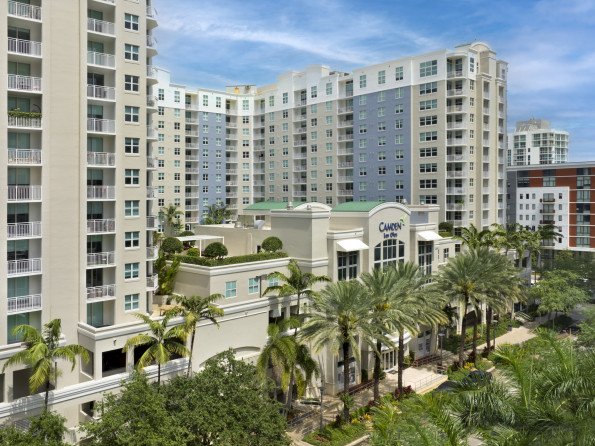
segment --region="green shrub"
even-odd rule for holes
[[[439,231],[439,235],[442,237],[451,237],[453,233],[444,231]]]
[[[183,246],[182,242],[178,239],[174,237],[167,237],[163,242],[161,246],[161,248],[164,252],[169,254],[174,253],[178,253],[182,252],[183,248]]]
[[[215,242],[210,244],[205,248],[204,253],[205,257],[210,258],[216,258],[220,259],[228,255],[228,251],[224,244],[220,242]]]
[[[285,258],[289,256],[285,252],[267,253],[261,252],[263,253],[252,254],[240,256],[232,256],[221,259],[217,259],[202,257],[196,257],[185,255],[177,255],[176,257],[183,263],[211,267],[235,264],[255,262],[259,261]]]
[[[441,222],[439,225],[439,231],[443,232],[447,232],[451,234],[453,233],[454,227],[452,223],[448,222],[444,221],[446,222]]]
[[[281,240],[278,238],[274,236],[270,236],[270,237],[265,238],[262,243],[262,249],[267,252],[275,252],[279,251],[283,248],[283,244]]]
[[[8,111],[8,116],[16,117],[31,118],[42,118],[42,113],[24,112],[20,111],[18,108],[13,110]]]
[[[196,257],[200,257],[200,252],[198,249],[194,248],[189,248],[186,255]]]
[[[340,427],[336,428],[328,426],[321,431],[315,431],[303,438],[303,441],[316,446],[344,446],[363,436],[367,433],[367,426],[363,423],[352,423],[354,424],[341,425]],[[318,437],[324,440],[317,440]]]

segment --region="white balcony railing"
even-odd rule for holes
[[[354,192],[353,190],[338,190],[337,192],[338,196],[353,196]]]
[[[8,201],[41,201],[41,186],[14,186],[8,185]]]
[[[8,15],[15,16],[21,18],[34,20],[38,21],[42,21],[42,8],[38,6],[31,5],[20,2],[9,0],[8,3]]]
[[[16,116],[8,115],[8,126],[11,127],[28,128],[41,129],[42,125],[42,121],[41,117],[32,117]]]
[[[107,152],[87,152],[87,164],[94,166],[106,166],[111,167],[115,166],[115,154]]]
[[[41,150],[33,149],[18,149],[8,148],[8,164],[16,164],[37,165],[41,165],[42,154]]]
[[[157,13],[156,9],[151,6],[147,6],[147,10],[146,15],[147,13],[147,18],[156,19],[157,15]]]
[[[147,288],[153,290],[157,288],[158,286],[158,277],[155,273],[155,275],[148,276],[146,279],[147,284]]]
[[[157,39],[150,35],[147,35],[146,37],[146,41],[147,47],[154,48],[156,47],[158,42]]]
[[[153,66],[149,65],[147,65],[147,77],[152,78],[156,78],[157,76],[157,71]]]
[[[42,262],[41,258],[32,258],[30,259],[11,260],[7,262],[7,275],[10,276],[14,275],[33,274],[41,273],[41,268]]]
[[[100,233],[106,233],[115,232],[115,219],[97,219],[87,220],[87,234]]]
[[[157,139],[157,130],[150,126],[147,126],[147,138],[152,139]]]
[[[463,178],[467,177],[467,172],[465,171],[452,171],[447,170],[446,175],[447,178]]]
[[[147,229],[156,229],[158,226],[158,221],[159,217],[157,216],[148,216],[146,217]]]
[[[10,297],[7,300],[7,313],[9,314],[23,312],[33,311],[41,309],[41,294],[35,294],[33,295]]]
[[[87,287],[86,290],[87,301],[100,300],[104,300],[107,298],[115,298],[116,294],[115,293],[115,289],[116,287],[114,283],[109,285],[104,285],[92,287]]]
[[[467,138],[450,138],[448,139],[447,140],[447,145],[455,146],[462,145],[467,145]]]
[[[156,199],[158,196],[158,191],[157,187],[152,186],[148,186],[147,189],[147,195],[146,195],[148,199]]]
[[[147,168],[150,169],[156,169],[158,163],[156,158],[152,157],[147,157]]]
[[[92,98],[107,100],[115,100],[115,89],[114,87],[95,85],[87,85],[87,97]]]
[[[88,24],[87,29],[92,32],[106,34],[111,35],[115,35],[115,27],[114,23],[95,19],[91,18],[88,18]]]
[[[116,194],[116,190],[115,186],[87,186],[87,199],[92,200],[111,200],[115,199]]]
[[[156,259],[158,256],[158,247],[156,246],[150,246],[146,247],[146,253],[147,259]],[[188,207],[186,207],[186,210],[188,210]]]
[[[100,252],[98,253],[87,253],[87,266],[115,265],[115,252]]]
[[[15,90],[32,92],[41,93],[42,87],[42,79],[38,77],[25,76],[12,74],[8,74],[8,89]]]
[[[16,238],[28,238],[37,237],[41,236],[42,232],[42,227],[41,222],[23,222],[19,223],[11,223],[7,224],[7,239]]]
[[[467,191],[465,187],[448,187],[447,190],[447,194],[456,195],[465,194]]]
[[[115,133],[115,120],[103,119],[91,118],[87,118],[87,131],[91,132],[100,133],[108,133],[110,134]]]
[[[87,64],[95,65],[110,68],[115,68],[115,56],[111,54],[100,53],[91,51],[88,51]]]
[[[41,42],[20,39],[8,37],[8,52],[39,57],[42,55],[42,49]]]
[[[448,112],[446,113],[451,113],[466,112],[467,110],[467,106],[465,105],[456,105],[452,106],[448,106],[446,111]]]

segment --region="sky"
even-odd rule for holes
[[[508,128],[513,130],[515,122],[533,117],[550,120],[553,128],[570,132],[570,162],[595,160],[595,0],[462,0],[379,0],[243,0],[152,0],[157,11],[159,27],[155,30],[159,53],[153,64],[171,71],[172,82],[194,87],[222,89],[227,85],[254,84],[261,86],[275,83],[278,75],[289,70],[301,71],[309,64],[324,64],[335,70],[350,72],[354,69],[382,62],[448,48],[477,40],[488,43],[497,53],[497,57],[509,63],[508,88]]]

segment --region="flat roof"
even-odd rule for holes
[[[526,165],[507,166],[507,170],[512,170],[516,171],[521,170],[534,170],[567,169],[576,168],[595,167],[595,161],[582,161],[580,162],[576,162],[556,163],[548,164]]]
[[[366,201],[364,202],[355,201],[351,202],[347,202],[339,204],[333,208],[332,207],[332,212],[369,212],[374,208],[384,203],[380,201]]]
[[[287,206],[287,202],[263,201],[264,202],[255,203],[244,208],[244,210],[262,210],[285,209]],[[294,207],[305,202],[293,202]]]

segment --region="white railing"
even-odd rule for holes
[[[158,277],[155,273],[155,275],[148,276],[146,279],[147,284],[147,288],[152,289],[156,289],[158,286]]]
[[[293,171],[296,172],[307,171],[308,167],[307,166],[303,166],[299,165],[301,166],[295,166],[293,167]]]
[[[156,246],[150,246],[146,247],[146,255],[148,259],[154,259],[158,257],[158,247]],[[186,207],[186,210],[188,210],[188,207]]]
[[[354,137],[352,134],[350,135],[338,136],[338,141],[353,141]]]
[[[293,194],[293,196],[298,197],[306,197],[307,193],[306,191],[294,191]]]
[[[41,309],[41,294],[35,294],[33,295],[10,297],[7,300],[7,314],[36,310]]]
[[[149,169],[153,169],[157,168],[157,159],[153,157],[147,157],[147,168]]]
[[[158,221],[159,217],[157,216],[147,216],[146,219],[147,229],[156,229],[158,226]]]
[[[299,114],[301,115],[295,115],[294,117],[294,121],[303,121],[307,120],[307,115],[303,114]]]
[[[237,128],[237,123],[226,122],[226,128]],[[189,122],[187,118],[186,122]]]
[[[353,162],[349,162],[349,161],[347,162],[343,162],[337,163],[337,167],[343,169],[347,168],[345,169],[353,168]]]
[[[467,127],[467,124],[463,122],[447,122],[447,129],[462,129]]]
[[[147,77],[152,78],[156,78],[157,76],[157,70],[151,65],[147,65]]]
[[[467,145],[467,139],[465,138],[449,138],[451,139],[447,139],[447,145]]]
[[[104,299],[105,298],[116,297],[115,290],[115,284],[111,284],[109,285],[104,285],[92,287],[86,287],[86,294],[88,301]]]
[[[94,233],[104,233],[115,232],[115,219],[99,219],[87,220],[87,233],[91,234]]]
[[[42,79],[37,77],[25,76],[21,75],[9,74],[8,77],[8,89],[24,91],[38,92],[41,93],[42,87]]]
[[[298,141],[294,141],[293,144],[294,147],[306,146],[307,145],[307,141],[305,140],[300,140]]]
[[[354,192],[353,190],[338,190],[337,192],[338,196],[353,196]]]
[[[466,155],[460,154],[456,154],[458,155],[447,155],[447,160],[448,162],[459,161],[463,161],[467,159]]]
[[[338,125],[339,128],[350,127],[351,127],[354,125],[354,121],[352,120],[346,120],[344,121],[340,121]]]
[[[447,109],[447,113],[466,112],[467,110],[467,106],[465,105],[456,105],[452,106],[448,106]]]
[[[147,126],[147,138],[153,139],[157,139],[157,130],[151,127],[152,126]]]
[[[41,7],[36,6],[14,1],[10,0],[8,2],[8,14],[14,16],[22,18],[35,20],[39,21],[42,20],[42,11]]]
[[[41,56],[42,50],[41,42],[20,39],[8,37],[8,52],[21,54],[35,56]]]
[[[353,106],[348,106],[346,107],[337,109],[339,114],[344,114],[348,113],[353,112],[354,109]]]
[[[147,13],[146,13],[148,18],[153,18],[154,20],[157,16],[157,12],[156,9],[150,6],[147,6]]]
[[[115,166],[115,153],[105,152],[87,152],[87,165],[104,166]]]
[[[112,68],[115,68],[115,56],[111,54],[100,53],[91,51],[88,51],[87,63],[90,64],[95,65]]]
[[[351,148],[347,148],[349,149],[338,149],[337,153],[339,154],[337,155],[352,155],[354,154],[354,150]]]
[[[111,35],[115,35],[115,27],[114,23],[109,22],[95,19],[91,18],[88,18],[88,28],[87,26],[88,31],[105,34]]]
[[[463,89],[452,89],[447,91],[447,96],[458,96],[466,94],[466,91]]]
[[[108,200],[115,199],[116,194],[116,190],[115,186],[87,186],[87,199],[94,200]]]
[[[157,187],[149,186],[147,188],[147,193],[146,197],[149,199],[154,199],[158,197],[158,191]]]
[[[307,153],[296,153],[298,154],[294,154],[293,157],[295,159],[305,159],[309,156],[308,155]]]
[[[339,176],[337,179],[338,182],[343,183],[353,182],[353,177],[351,176]]]
[[[8,148],[8,164],[41,164],[42,153],[41,150],[33,149],[20,149]]]
[[[42,258],[31,258],[33,259],[28,259],[12,260],[7,262],[7,272],[8,276],[35,273],[41,273]]]
[[[307,128],[303,127],[305,128],[302,128],[294,129],[294,132],[292,133],[299,134],[307,133]]]
[[[226,169],[225,172],[226,174],[230,174],[234,175],[237,174],[237,169]]]
[[[98,253],[87,253],[87,266],[106,265],[111,265],[115,264],[115,252],[100,252]]]
[[[447,206],[447,210],[452,211],[462,210],[466,210],[467,209],[465,204],[456,204],[448,203]]]
[[[447,178],[463,178],[467,176],[467,172],[465,171],[448,171],[447,169]]]
[[[11,223],[7,224],[7,238],[21,238],[36,237],[41,236],[42,232],[42,227],[41,222],[24,222],[20,223]]]
[[[467,193],[466,192],[466,188],[464,187],[450,187],[448,188],[447,189],[447,194],[453,194],[458,195]]]
[[[447,78],[463,77],[463,71],[461,70],[454,70],[456,71],[451,71],[447,73]]]
[[[42,126],[42,118],[31,117],[15,116],[8,115],[8,126],[11,127],[33,128],[40,129]]]
[[[157,39],[150,35],[147,35],[146,38],[146,42],[147,46],[152,48],[156,47],[158,41],[157,40]]]
[[[110,100],[115,100],[115,88],[106,86],[94,85],[87,85],[87,96],[91,98]]]
[[[8,201],[37,201],[41,200],[41,186],[14,186],[8,185]]]
[[[87,118],[87,131],[99,133],[115,133],[115,120],[102,119],[92,118]]]

